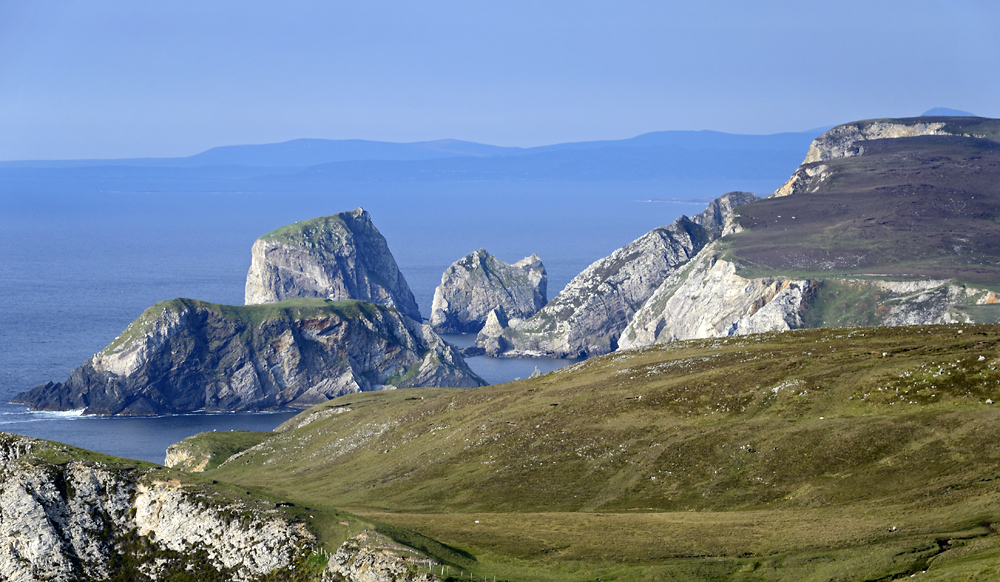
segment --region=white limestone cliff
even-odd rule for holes
[[[971,287],[949,280],[898,281],[866,280],[833,277],[821,278],[770,277],[748,278],[738,275],[734,264],[720,258],[718,244],[707,246],[693,261],[663,283],[635,315],[622,335],[619,349],[629,349],[680,340],[780,331],[816,326],[884,325],[888,326],[975,322],[974,307],[997,302],[996,296],[987,290]],[[845,288],[859,305],[840,305],[835,293]],[[837,309],[823,309],[833,304]]]
[[[113,573],[155,580],[175,571],[202,572],[239,582],[246,582],[292,570],[315,543],[312,534],[262,505],[218,497],[197,487],[158,477],[158,470],[71,459],[57,464],[46,461],[47,456],[64,454],[64,446],[0,432],[0,579],[13,582],[106,580]]]

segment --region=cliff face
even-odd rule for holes
[[[584,357],[608,353],[617,349],[619,336],[631,319],[663,281],[691,259],[707,244],[728,230],[728,220],[734,208],[756,199],[753,194],[733,192],[712,203],[706,211],[692,218],[681,217],[669,226],[657,228],[617,251],[593,264],[572,280],[560,294],[531,318],[511,325],[502,331],[502,337],[494,333],[481,333],[476,343],[493,355],[513,355],[572,357]]]
[[[500,261],[482,248],[453,263],[443,274],[441,284],[435,289],[430,324],[436,331],[450,333],[474,333],[482,330],[490,311],[500,306],[510,318],[524,319],[536,313],[546,302],[547,273],[541,261],[535,254],[512,265]]]
[[[360,208],[353,211],[299,222],[278,229],[259,238],[251,249],[252,258],[245,289],[245,304],[273,303],[289,298],[314,297],[336,300],[362,300],[393,308],[416,321],[421,321],[419,308],[389,249],[385,239],[374,226],[368,213]]]
[[[661,285],[632,320],[622,336],[620,348],[627,349],[680,340],[780,331],[809,327],[880,326],[914,325],[971,322],[979,318],[978,308],[997,302],[995,295],[987,290],[962,285],[949,280],[901,281],[864,280],[834,277],[811,278],[775,277],[746,278],[736,274],[736,264],[720,258],[716,243],[705,248],[697,258]]]
[[[844,158],[860,156],[865,153],[866,143],[873,140],[892,139],[932,135],[947,135],[944,122],[924,122],[917,120],[906,122],[895,120],[873,120],[844,124],[836,127],[828,131],[813,141],[801,166],[786,183],[775,192],[771,197],[781,197],[799,193],[813,192],[832,175],[830,167],[822,162]]]
[[[434,386],[475,387],[484,382],[468,369],[460,355],[426,326],[387,308],[357,301],[335,302],[318,299],[301,299],[259,306],[227,306],[186,299],[178,299],[153,305],[112,343],[73,372],[65,382],[43,384],[16,396],[11,402],[26,404],[37,410],[84,410],[84,414],[139,415],[201,410],[249,411],[291,407],[307,407],[342,394],[393,387]]]
[[[620,346],[624,349],[679,340],[802,328],[801,312],[804,299],[808,296],[810,281],[779,278],[744,279],[735,274],[735,265],[718,259],[715,245],[710,245],[694,260],[663,283],[636,314],[622,335]]]
[[[0,433],[0,579],[13,582],[94,580],[103,579],[156,580],[183,573],[193,577],[247,581],[288,572],[309,552],[314,537],[300,525],[294,525],[266,505],[223,497],[206,488],[165,478],[160,469],[108,462],[75,459],[66,447],[33,439]]]
[[[1000,211],[1000,191],[996,186],[1000,172],[1000,121],[981,118],[915,118],[894,120],[872,120],[843,124],[815,139],[803,163],[788,182],[767,199],[743,209],[733,229],[743,231],[736,236],[706,247],[695,259],[664,282],[634,316],[619,343],[624,349],[669,341],[811,327],[905,325],[998,320],[995,311],[985,307],[996,299],[986,288],[997,283],[997,227],[994,218]],[[742,266],[752,267],[754,273],[769,276],[748,277],[737,274]]]

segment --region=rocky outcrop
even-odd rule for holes
[[[453,263],[443,274],[440,285],[435,289],[430,320],[431,325],[437,332],[452,333],[476,333],[482,329],[490,312],[499,307],[511,318],[524,319],[536,313],[546,302],[547,275],[543,264],[537,255],[532,255],[512,265],[500,261],[482,248]]]
[[[509,321],[502,308],[498,307],[490,311],[485,324],[477,336],[476,347],[483,349],[485,354],[494,357],[498,357],[511,348],[510,344],[504,337],[504,330],[509,326]]]
[[[665,279],[695,256],[705,245],[733,228],[730,219],[734,208],[756,199],[753,194],[733,192],[712,203],[706,211],[692,218],[682,216],[669,226],[657,228],[608,256],[594,263],[571,281],[561,293],[534,316],[503,329],[501,334],[484,330],[476,341],[478,345],[497,355],[516,356],[586,357],[608,353],[617,349],[619,336],[635,314]]]
[[[806,327],[887,326],[975,322],[975,306],[989,303],[992,297],[989,291],[966,286],[949,280],[889,281],[836,278],[798,278],[777,276],[746,279],[736,273],[736,265],[720,258],[717,245],[710,245],[693,261],[663,283],[631,321],[622,335],[620,348],[627,349],[680,340],[791,330]]]
[[[65,383],[48,383],[17,395],[12,402],[30,405],[35,410],[83,410],[85,414],[122,415],[147,415],[200,410],[247,411],[294,407],[305,408],[343,394],[396,387],[437,386],[473,387],[485,384],[466,365],[460,354],[429,328],[389,308],[358,301],[335,302],[321,299],[300,299],[274,304],[247,306],[227,306],[186,299],[176,299],[154,305],[126,329],[120,337],[73,372]]]
[[[211,453],[207,452],[195,451],[185,446],[185,442],[181,442],[172,444],[167,448],[164,462],[164,466],[171,468],[177,468],[189,472],[203,472],[211,459]]]
[[[858,156],[864,153],[864,141],[880,139],[891,139],[931,135],[945,135],[943,122],[925,122],[917,118],[912,118],[908,121],[896,120],[871,120],[842,124],[824,133],[811,144],[803,163],[806,164],[840,158]]]
[[[691,263],[665,281],[635,315],[622,335],[620,346],[625,349],[678,340],[795,329],[802,327],[802,312],[810,294],[810,284],[808,280],[777,277],[746,279],[736,274],[736,265],[719,259],[716,245],[709,246]]]
[[[738,231],[738,226],[734,219],[735,215],[735,209],[743,205],[758,200],[754,194],[745,192],[731,192],[713,200],[704,211],[692,217],[691,220],[705,229],[708,240],[714,240]]]
[[[864,155],[865,141],[881,139],[891,139],[931,135],[947,135],[944,122],[925,122],[916,117],[908,120],[868,120],[840,125],[826,132],[813,141],[801,166],[786,183],[773,193],[771,197],[781,197],[799,193],[806,193],[816,190],[830,175],[829,167],[821,162],[842,158]]]
[[[794,329],[803,327],[801,314],[810,295],[810,281],[778,277],[747,279],[736,275],[735,264],[718,259],[717,245],[710,245],[694,260],[663,283],[636,314],[622,335],[620,347],[625,349],[678,340]]]
[[[289,574],[310,551],[315,538],[301,526],[291,523],[273,509],[273,505],[225,497],[212,489],[167,478],[162,470],[129,463],[82,461],[69,448],[39,440],[0,433],[0,580],[24,582],[51,580],[66,582],[105,579],[154,580],[186,575],[191,578],[249,581]]]
[[[373,224],[370,215],[361,208],[352,211],[303,221],[280,228],[261,237],[253,244],[251,264],[246,280],[245,303],[249,305],[276,302],[291,298],[314,297],[335,300],[362,300],[392,308],[417,321],[421,321],[419,308],[383,237]]]
[[[438,564],[418,554],[411,549],[401,546],[374,532],[366,531],[349,538],[330,558],[323,578],[323,582],[438,582],[439,578],[428,571]]]

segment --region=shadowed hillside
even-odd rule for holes
[[[731,238],[727,259],[736,261],[744,274],[786,273],[807,276],[819,274],[888,276],[892,278],[953,278],[976,285],[997,287],[1000,282],[1000,145],[997,141],[1000,121],[980,118],[942,118],[928,117],[894,121],[901,124],[943,122],[942,134],[866,140],[856,155],[805,163],[797,174],[804,177],[801,190],[789,196],[770,198],[741,208],[739,222],[746,230]]]

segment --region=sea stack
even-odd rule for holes
[[[282,227],[260,237],[252,246],[252,259],[245,286],[245,303],[249,305],[276,302],[291,298],[313,297],[334,300],[361,300],[392,308],[416,321],[421,321],[421,315],[413,294],[398,267],[385,239],[375,227],[368,212],[359,207],[352,211],[306,220]]]
[[[523,319],[531,316],[546,304],[547,274],[544,266],[538,256],[533,254],[512,265],[499,260],[484,249],[479,249],[452,264],[442,275],[441,283],[435,290],[430,321],[431,326],[438,332],[451,333],[476,333],[482,329],[491,311],[499,307],[510,319]]]

